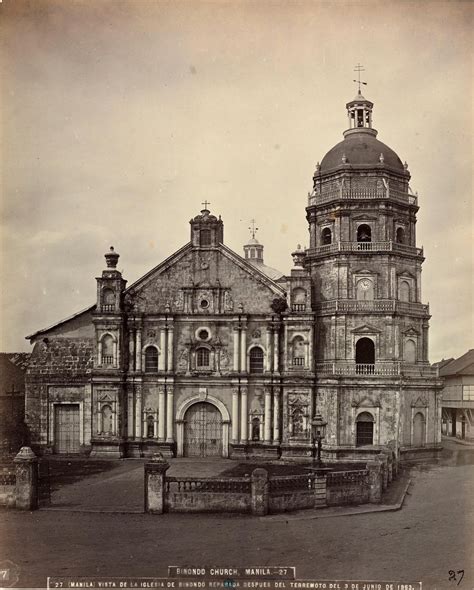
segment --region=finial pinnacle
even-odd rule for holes
[[[208,205],[212,204],[206,200],[205,201],[201,203],[204,207],[204,210],[208,210]]]

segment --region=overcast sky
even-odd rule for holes
[[[212,212],[223,216],[226,244],[241,254],[251,217],[257,220],[259,240],[265,245],[265,262],[287,273],[291,266],[290,254],[298,243],[309,244],[305,208],[315,165],[341,137],[346,125],[345,103],[356,95],[353,67],[359,62],[366,68],[364,95],[374,102],[374,125],[383,141],[408,162],[413,190],[419,191],[418,246],[424,245],[423,301],[431,304],[430,360],[460,355],[473,346],[472,289],[472,2],[236,2],[190,2],[5,0],[1,3],[3,104],[2,135],[2,351],[30,350],[24,337],[95,303],[96,279],[104,265],[103,255],[112,244],[121,255],[119,265],[130,284],[189,240],[189,220],[208,198]]]

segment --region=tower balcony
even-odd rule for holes
[[[349,241],[340,241],[329,244],[319,246],[307,250],[308,255],[331,255],[337,253],[350,253],[365,254],[387,252],[392,252],[398,254],[402,254],[419,257],[423,257],[423,248],[420,248],[392,241],[355,242]]]
[[[393,189],[388,186],[385,188],[354,188],[350,189],[344,188],[338,188],[327,190],[323,190],[323,192],[308,195],[308,207],[324,204],[334,201],[370,200],[373,199],[390,199],[406,205],[418,206],[418,196]]]
[[[326,376],[357,377],[431,377],[436,376],[436,371],[428,365],[418,364],[409,364],[401,362],[385,361],[380,361],[373,364],[362,364],[351,361],[330,361],[328,362],[316,363],[315,371],[317,375]]]
[[[429,305],[415,302],[409,302],[394,300],[383,300],[385,299],[370,300],[338,299],[338,300],[325,301],[319,302],[316,306],[317,313],[330,315],[338,313],[373,313],[390,314],[397,313],[403,315],[418,315],[425,316],[429,315]]]

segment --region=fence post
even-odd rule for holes
[[[144,494],[145,492],[144,505],[145,512],[156,514],[161,514],[165,511],[166,477],[166,472],[170,466],[168,462],[166,462],[161,453],[155,453],[150,462],[145,463],[144,467],[145,479]]]
[[[14,459],[16,467],[15,504],[16,508],[22,510],[36,510],[38,507],[38,459],[30,447],[24,446],[20,450]]]
[[[367,461],[367,468],[369,472],[369,503],[380,503],[382,494],[382,481],[381,464],[377,461]]]
[[[327,472],[319,472],[315,471],[314,488],[314,507],[323,507],[327,505]]]
[[[268,489],[269,483],[267,470],[260,468],[256,468],[251,475],[251,511],[253,515],[264,516],[268,514]]]

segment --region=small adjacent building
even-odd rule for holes
[[[443,411],[442,430],[444,435],[466,440],[474,441],[474,348],[470,350],[457,359],[442,360],[435,365],[444,384],[442,392],[442,403]]]

